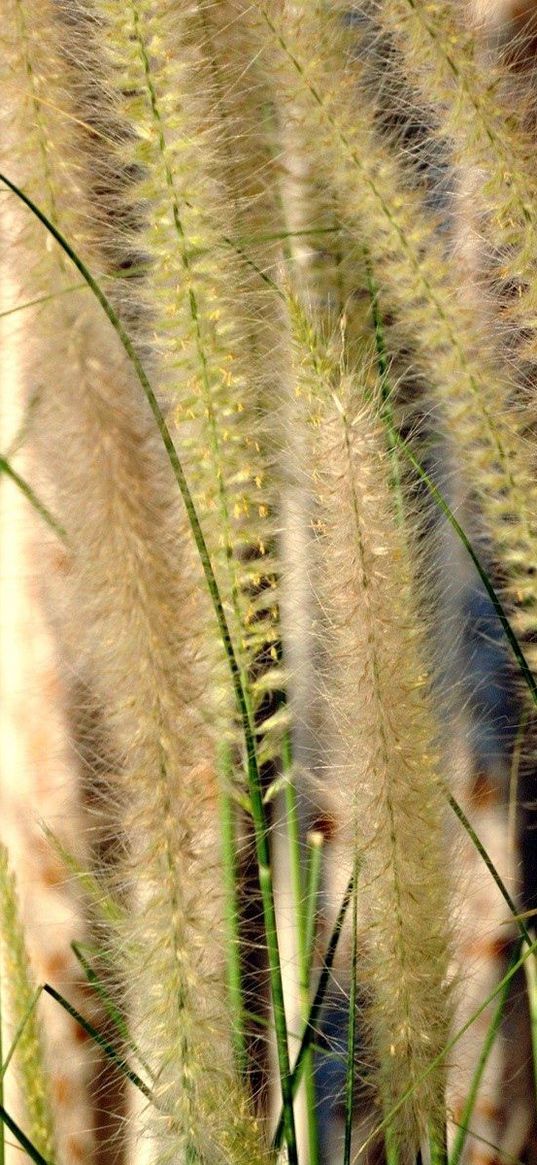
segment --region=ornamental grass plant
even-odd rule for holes
[[[537,488],[535,474],[535,125],[533,8],[476,9],[441,0],[4,0],[1,29],[1,309],[4,422],[0,461],[5,507],[4,822],[0,865],[2,1072],[0,1163],[27,1158],[41,1165],[262,1165],[532,1163],[536,1148],[535,777]],[[463,601],[482,603],[482,626],[469,627]]]

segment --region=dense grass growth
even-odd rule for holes
[[[25,762],[13,741],[34,735],[35,715],[6,713],[6,823],[1,857],[3,1161],[15,1151],[42,1165],[288,1162],[292,1165],[532,1160],[536,1143],[534,912],[537,894],[533,848],[537,484],[535,477],[535,149],[531,13],[478,13],[441,0],[306,0],[5,0],[2,23],[1,266],[5,384],[18,408],[19,426],[2,436],[1,481],[24,523],[5,548],[39,577],[30,594],[56,681],[44,685],[37,716],[53,726]],[[497,743],[487,755],[472,744],[479,704],[497,681],[492,662],[480,681],[469,656],[461,673],[464,592],[485,604],[489,654],[509,677],[510,699],[487,724]],[[54,959],[39,952],[48,918],[31,906],[32,878],[66,900]],[[61,740],[63,764],[52,801],[41,767],[54,770]],[[26,866],[19,823],[40,841]]]

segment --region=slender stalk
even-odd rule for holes
[[[58,1003],[82,1028],[86,1033],[101,1049],[123,1075],[151,1102],[155,1103],[154,1094],[141,1078],[128,1064],[122,1055],[118,1052],[110,1041],[99,1032],[74,1006],[49,984],[44,984],[43,991]]]
[[[447,787],[443,785],[445,794],[452,809],[466,831],[492,877],[518,926],[523,939],[530,945],[532,940],[530,934],[525,925],[523,918],[519,913],[515,903],[483,844],[477,834],[462,807]]]
[[[118,1034],[125,1045],[139,1061],[142,1067],[150,1079],[154,1082],[154,1075],[149,1065],[142,1055],[130,1034],[127,1024],[123,1015],[87,959],[83,953],[80,944],[73,941],[70,945],[83,970],[89,984],[102,1001],[107,1014],[112,1021]]]
[[[293,1099],[299,1087],[303,1073],[307,1053],[314,1041],[316,1028],[320,1018],[338,944],[352,896],[355,876],[351,875],[345,891],[327,947],[324,958],[321,972],[306,1024],[303,1031],[300,1048],[293,1066],[291,1084]],[[284,1119],[284,1111],[282,1111],[273,1137],[272,1148],[277,1151],[281,1148],[285,1128]]]
[[[537,969],[535,959],[528,959],[524,964],[524,968],[526,977],[530,1023],[533,1066],[533,1076],[534,1080],[535,1096],[537,1096]]]
[[[349,997],[347,1057],[345,1084],[344,1150],[343,1157],[343,1165],[351,1165],[352,1134],[354,1103],[357,998],[358,944],[358,886],[359,858],[358,851],[355,850],[353,873],[352,917],[351,974]]]
[[[492,1016],[470,1084],[458,1127],[449,1158],[449,1165],[458,1165],[464,1150],[465,1142],[481,1082],[486,1065],[502,1023],[504,1013],[513,980],[509,979],[505,983],[499,997],[497,1005]],[[510,963],[514,964],[518,960],[520,953],[520,943],[517,944]],[[534,964],[534,960],[530,959],[524,964],[527,974]]]
[[[288,731],[284,738],[282,754],[282,766],[285,779],[284,793],[291,879],[297,944],[300,1015],[302,1022],[307,1022],[310,1005],[310,947],[308,943],[308,923],[307,916],[309,905],[308,889],[304,883],[297,792],[293,769],[291,738]],[[319,1148],[316,1109],[316,1097],[313,1053],[311,1048],[307,1054],[303,1072],[306,1101],[308,1151],[309,1165],[319,1165]]]
[[[5,1059],[2,1059],[1,1028],[0,1026],[0,1103],[3,1103],[3,1081],[8,1067],[15,1052],[21,1036],[28,1021],[32,1015],[44,988],[40,985],[35,992],[18,1024]]]
[[[227,975],[231,1014],[233,1046],[237,1069],[240,1075],[244,1076],[247,1066],[247,1058],[244,1028],[244,1008],[241,973],[239,918],[237,892],[238,872],[236,854],[235,803],[229,790],[233,768],[231,747],[225,742],[220,748],[219,769],[221,776],[220,801],[220,815],[222,839],[222,852],[225,887],[227,930]]]
[[[525,707],[522,711],[517,731],[512,753],[509,777],[509,800],[507,830],[507,849],[509,857],[509,866],[511,879],[516,876],[517,846],[517,824],[518,794],[520,767],[524,745],[524,740],[529,721],[529,708]]]
[[[49,1085],[43,1053],[41,1029],[35,1012],[36,992],[29,960],[14,878],[9,868],[7,852],[4,846],[0,846],[0,931],[2,946],[2,962],[8,996],[10,1017],[17,1025],[15,1047],[11,1049],[8,1060],[14,1050],[17,1054],[17,1066],[23,1091],[25,1111],[32,1137],[40,1152],[51,1156],[55,1151],[55,1131],[49,1093]]]
[[[31,487],[19,473],[12,467],[10,463],[5,457],[0,455],[0,474],[5,473],[18,487],[36,511],[46,523],[60,539],[65,544],[67,544],[67,535],[65,530],[61,524],[54,516],[45,504],[40,500]]]
[[[305,943],[308,966],[308,985],[314,954],[315,937],[318,901],[321,878],[324,837],[320,831],[311,831],[307,836],[308,857],[305,884],[305,900],[306,904],[305,923]]]
[[[15,1137],[21,1147],[32,1161],[37,1165],[52,1165],[39,1151],[9,1114],[1,1103],[0,1105],[0,1119]]]
[[[423,1081],[446,1058],[464,1035],[493,1001],[501,994],[507,983],[510,983],[520,968],[524,966],[527,959],[537,951],[537,941],[527,948],[509,969],[507,973],[465,1023],[445,1045],[442,1050],[427,1067],[422,1074]],[[387,1115],[372,1131],[358,1149],[358,1154],[362,1154],[370,1144],[374,1142],[378,1136],[387,1126],[409,1098],[413,1090],[409,1089],[407,1093],[402,1096]]]
[[[531,695],[533,703],[537,705],[537,683],[523,650],[509,620],[502,602],[469,539],[442,493],[417,459],[406,442],[397,434],[396,439],[405,456],[427,488],[436,504],[451,525],[472,561],[490,599],[521,672],[522,677]]]

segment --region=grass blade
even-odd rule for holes
[[[243,1077],[246,1071],[247,1060],[243,1020],[244,1014],[240,954],[239,945],[239,917],[237,895],[238,875],[236,849],[235,824],[235,809],[233,797],[229,791],[232,774],[232,762],[230,745],[224,744],[221,749],[219,767],[223,782],[220,800],[220,816],[222,840],[223,869],[226,886],[227,956],[227,975],[233,1034],[233,1047],[238,1072]]]
[[[458,1042],[490,1004],[500,995],[529,957],[533,956],[537,950],[537,939],[511,965],[506,974],[472,1015],[446,1044],[439,1055],[434,1058],[422,1075],[424,1079],[435,1067],[448,1056]],[[406,1092],[388,1114],[372,1131],[359,1148],[357,1156],[362,1154],[365,1150],[390,1123],[403,1104],[407,1101],[413,1089]],[[416,1084],[420,1083],[419,1079]]]
[[[8,1067],[25,1026],[33,1012],[43,990],[42,986],[39,986],[36,991],[25,1013],[21,1019],[18,1025],[5,1060],[2,1060],[2,1049],[0,1043],[0,1103],[2,1102],[3,1094],[3,1080]]]
[[[119,1035],[147,1073],[149,1077],[153,1078],[153,1074],[149,1066],[143,1058],[135,1043],[130,1035],[127,1024],[124,1017],[81,950],[81,945],[73,941],[70,945],[86,976],[88,982],[98,995],[102,1002],[109,1017],[113,1023]]]
[[[150,1088],[144,1082],[129,1066],[122,1056],[118,1053],[112,1044],[87,1020],[79,1013],[77,1009],[49,984],[45,984],[42,989],[55,1000],[83,1029],[128,1080],[149,1100],[154,1104],[154,1098]]]
[[[343,1159],[343,1165],[350,1165],[351,1161],[352,1134],[355,1073],[356,1018],[357,988],[358,936],[358,855],[355,851],[353,871],[352,916],[352,941],[351,974],[349,1001],[347,1055],[345,1086],[344,1148]]]
[[[307,1052],[313,1044],[315,1032],[320,1016],[339,940],[353,892],[354,884],[354,872],[347,885],[329,941],[324,958],[323,966],[317,987],[302,1036],[300,1048],[294,1064],[291,1079],[292,1097],[294,1098],[301,1081]],[[277,1151],[281,1148],[284,1126],[284,1116],[283,1111],[280,1115],[271,1146]]]
[[[468,1093],[449,1160],[449,1165],[458,1165],[462,1155],[473,1111],[484,1070],[495,1040],[500,1028],[511,985],[511,979],[508,979],[502,990],[485,1038],[477,1064],[473,1074]],[[520,952],[520,943],[517,944],[510,963],[514,964],[518,960]],[[533,959],[524,964],[526,968],[533,967]]]
[[[52,1165],[42,1155],[7,1112],[1,1103],[0,1106],[0,1120],[11,1132],[32,1161],[37,1165]]]
[[[535,960],[531,959],[524,964],[524,968],[526,976],[528,1002],[530,1017],[531,1043],[532,1047],[534,1082],[537,1090],[537,969],[535,964]]]
[[[0,455],[0,473],[4,473],[14,482],[30,503],[35,510],[60,539],[63,543],[67,544],[67,535],[65,529],[46,506],[38,497],[31,487],[21,475],[13,468],[8,460],[4,456]]]

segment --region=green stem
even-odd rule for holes
[[[448,1165],[447,1142],[447,1127],[445,1121],[440,1135],[436,1133],[430,1135],[429,1142],[429,1150],[431,1165]]]
[[[313,1043],[316,1029],[320,1016],[339,940],[354,887],[354,873],[348,882],[328,944],[320,977],[304,1030],[299,1051],[293,1067],[291,1079],[292,1096],[295,1096],[301,1081],[307,1052]],[[284,1111],[280,1115],[272,1143],[273,1150],[279,1151],[281,1147],[284,1129]]]
[[[355,848],[353,871],[352,920],[352,942],[351,975],[349,999],[347,1057],[345,1084],[344,1152],[343,1157],[343,1165],[350,1165],[351,1161],[352,1133],[354,1102],[356,1023],[357,980],[358,952],[358,882],[359,864],[358,853]]]
[[[243,1022],[244,1014],[240,954],[239,916],[237,896],[238,873],[236,855],[235,814],[235,803],[229,790],[232,776],[232,752],[228,743],[221,744],[219,756],[219,771],[222,777],[220,800],[220,812],[227,929],[227,977],[232,1023],[232,1033],[235,1061],[239,1074],[244,1077],[247,1069],[247,1057]]]
[[[528,959],[524,966],[526,977],[530,1023],[534,1080],[535,1096],[537,1099],[537,971],[535,959]]]
[[[398,1159],[399,1161],[396,1135],[392,1124],[390,1123],[384,1128],[384,1145],[386,1156],[386,1165],[398,1165]]]
[[[307,921],[308,899],[303,877],[300,830],[297,793],[292,767],[293,763],[290,733],[286,732],[282,752],[282,766],[285,777],[285,804],[294,913],[296,926],[298,964],[300,1017],[303,1023],[307,1022],[310,1006],[310,961],[307,937]],[[319,1165],[319,1148],[316,1109],[316,1100],[313,1050],[309,1049],[306,1055],[303,1072],[306,1104],[309,1165]]]
[[[472,561],[490,599],[531,695],[533,702],[537,707],[537,683],[516,636],[512,628],[502,603],[485,569],[482,565],[468,537],[453,513],[446,499],[413,453],[404,439],[396,432],[395,438],[398,445],[425,485],[438,507],[448,520]]]
[[[318,900],[320,886],[324,840],[323,834],[317,830],[309,833],[307,838],[308,858],[306,873],[306,891],[305,895],[306,907],[305,921],[306,949],[308,964],[308,984],[310,980],[313,960]]]
[[[4,1062],[2,1059],[1,1028],[0,1024],[0,1103],[3,1103],[3,1081],[10,1062],[16,1050],[17,1045],[26,1025],[36,1006],[43,989],[40,985],[36,990],[17,1027]],[[2,1160],[0,1153],[0,1161]]]
[[[530,947],[532,942],[531,937],[524,923],[522,916],[518,913],[516,905],[484,846],[471,824],[462,807],[451,793],[445,784],[441,782],[443,790],[452,809],[468,834],[474,846],[477,850],[490,873],[519,928],[522,937]]]
[[[507,844],[510,878],[515,875],[516,869],[518,790],[520,768],[525,734],[529,723],[529,709],[526,705],[523,709],[514,744],[511,761],[509,783],[509,794],[507,832]]]
[[[388,1125],[401,1108],[411,1096],[415,1088],[419,1086],[438,1066],[450,1053],[456,1045],[496,997],[500,995],[508,982],[512,980],[520,968],[524,966],[527,959],[537,951],[537,939],[511,966],[504,977],[465,1023],[445,1045],[441,1052],[432,1060],[414,1082],[411,1088],[407,1089],[384,1119],[372,1131],[359,1148],[356,1157],[358,1158]]]
[[[0,455],[0,473],[5,473],[18,487],[33,507],[63,542],[67,544],[68,540],[66,531],[56,518],[40,500],[30,486],[12,466],[4,456]]]
[[[72,940],[70,946],[82,968],[89,984],[102,1001],[107,1014],[112,1021],[118,1033],[125,1045],[137,1059],[148,1076],[154,1081],[154,1074],[150,1067],[141,1054],[130,1033],[124,1017],[82,951],[81,945]]]
[[[14,1136],[28,1156],[36,1165],[52,1165],[42,1155],[7,1112],[1,1103],[0,1106],[0,1120],[3,1126],[6,1126]]]
[[[121,1073],[152,1103],[156,1103],[155,1098],[151,1090],[145,1083],[130,1067],[124,1058],[108,1040],[67,1000],[49,984],[44,984],[43,991],[52,997],[82,1028],[116,1066]]]
[[[502,1022],[504,1012],[511,986],[511,978],[505,983],[488,1029],[481,1051],[478,1062],[474,1071],[449,1160],[449,1165],[458,1165],[464,1149],[469,1123],[471,1119],[484,1071]],[[520,945],[518,942],[511,960],[511,966],[517,962],[520,952]],[[525,966],[533,965],[535,960],[531,959]]]

